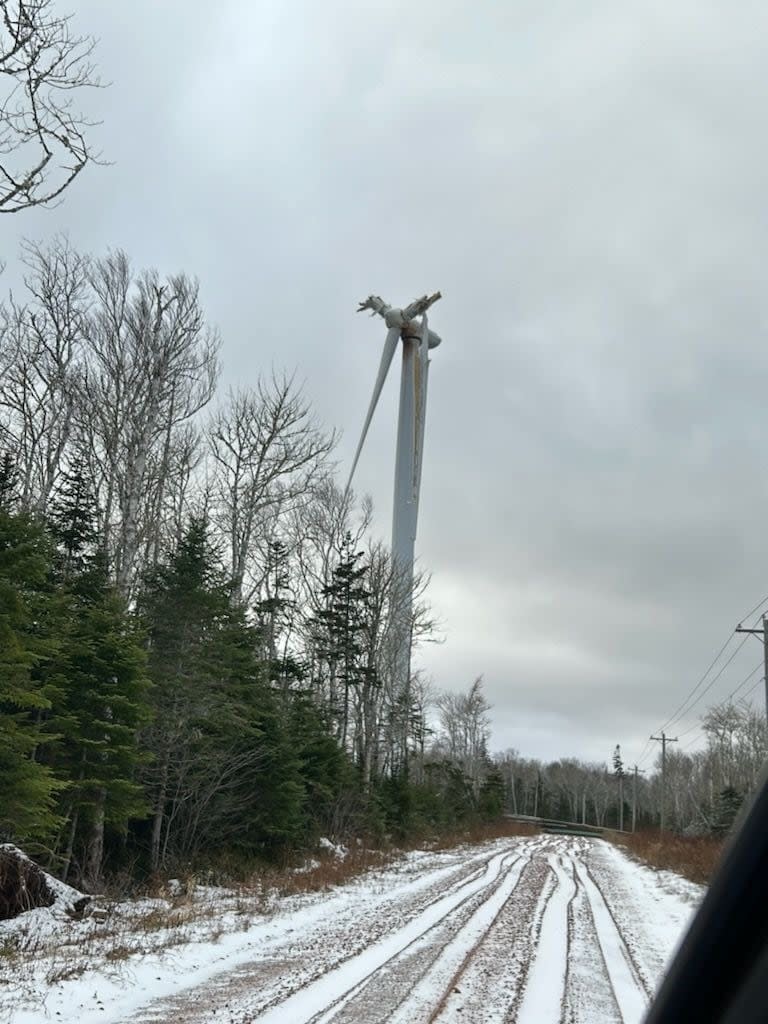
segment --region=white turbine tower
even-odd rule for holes
[[[379,296],[370,296],[360,304],[358,311],[370,310],[382,317],[389,329],[386,338],[376,381],[347,485],[349,490],[376,406],[399,341],[402,341],[402,367],[398,423],[392,529],[392,560],[400,595],[400,627],[397,631],[395,671],[407,697],[410,679],[411,626],[415,547],[423,454],[429,360],[428,351],[440,344],[441,338],[428,328],[427,311],[441,296],[440,291],[416,300],[404,309],[390,307]]]

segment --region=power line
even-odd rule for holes
[[[720,703],[722,705],[729,703],[736,695],[755,675],[764,665],[761,661]],[[693,731],[700,728],[699,723],[696,723],[679,733],[681,737],[688,735]],[[752,687],[751,692],[764,680],[761,679]]]
[[[706,670],[684,700],[675,713],[663,724],[662,728],[666,728],[675,718],[681,710],[704,682],[712,669],[719,659],[735,635],[731,633],[723,644]]]
[[[688,743],[683,746],[682,751],[688,750],[692,746],[703,738],[703,734],[701,734],[696,736]]]
[[[679,721],[681,717],[691,711],[722,676],[725,670],[733,661],[747,640],[745,636],[725,663],[691,704],[692,699],[706,682],[707,678],[734,638],[735,634],[730,633],[706,669],[673,714],[659,728],[659,732]],[[768,604],[768,595],[766,595],[740,619],[742,623]],[[650,754],[651,743],[647,740],[637,763],[641,766],[647,759]],[[727,699],[731,698],[747,680],[744,680]],[[758,670],[756,668],[748,679]],[[690,727],[683,735],[691,731]]]
[[[677,720],[684,711],[690,700],[705,682],[708,676],[734,637],[731,632],[705,671],[678,708],[668,720],[661,726],[659,731],[667,728]],[[768,601],[768,595],[766,595],[738,621],[743,622],[747,620],[764,606]],[[745,636],[734,653],[716,678],[720,677],[724,669],[733,659],[738,651],[746,640]]]
[[[698,735],[694,736],[693,739],[683,746],[680,750],[684,751],[688,749],[704,737],[704,731],[698,723],[697,723],[679,734],[680,738],[688,734],[693,731],[697,731]],[[763,666],[761,662],[735,689],[722,703],[724,704],[731,700],[740,689],[753,678],[756,672]],[[764,681],[764,677],[760,677],[753,685],[743,696],[742,700],[747,700]]]
[[[760,684],[761,685],[764,681],[763,677],[756,682],[744,696],[743,699],[745,700],[751,696]]]
[[[766,596],[753,608],[742,617],[741,621],[743,622],[744,620],[749,618],[764,605],[768,602],[768,596]]]
[[[651,746],[650,740],[647,740],[645,745],[641,752],[640,756],[638,758],[638,765],[642,764],[645,759],[646,758]]]
[[[692,693],[682,707],[665,724],[665,728],[681,719],[684,715],[689,713],[713,687],[736,657],[747,641],[746,635],[739,643],[726,662],[722,665],[717,673],[708,683],[695,699],[691,702]],[[704,682],[703,678],[698,685]]]
[[[661,794],[660,817],[660,832],[663,834],[665,827],[666,780],[666,752],[667,744],[671,743],[678,742],[678,737],[670,738],[662,731],[660,737],[650,736],[650,740],[660,742],[662,746],[661,753],[662,762],[661,765]]]
[[[760,669],[764,667],[761,661],[738,686],[726,697],[722,703],[726,703],[733,699],[740,689],[749,682]],[[764,681],[761,677],[750,690],[749,693],[753,692],[760,683]]]
[[[764,681],[766,684],[765,705],[766,709],[766,715],[768,715],[768,614],[762,613],[762,629],[749,628],[745,628],[739,625],[735,632],[747,635],[756,635],[760,637],[761,643],[763,648],[764,666]]]
[[[696,722],[685,730],[679,733],[679,737],[683,737],[694,731],[701,731],[702,728],[700,723]]]

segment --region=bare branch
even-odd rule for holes
[[[93,37],[75,35],[71,29],[71,16],[56,15],[51,0],[0,0],[0,175],[0,213],[17,213],[35,206],[52,206],[89,162],[100,162],[87,140],[88,131],[95,124],[74,108],[72,93],[102,86],[90,58],[96,45]]]

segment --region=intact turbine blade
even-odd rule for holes
[[[388,372],[394,356],[400,336],[400,327],[393,327],[388,331],[371,400],[345,490],[345,494],[349,491],[357,464],[367,435],[368,430]]]

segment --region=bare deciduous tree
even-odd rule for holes
[[[59,237],[47,248],[27,243],[24,248],[24,261],[28,270],[25,282],[29,298],[23,305],[12,301],[3,312],[0,327],[0,408],[7,447],[12,448],[19,475],[22,504],[44,510],[54,488],[71,441],[77,416],[77,399],[84,372],[86,353],[85,339],[89,303],[88,286],[89,260],[73,250],[66,238]]]
[[[326,460],[336,441],[335,435],[326,433],[317,424],[307,403],[290,376],[258,380],[255,390],[232,393],[228,407],[215,414],[209,433],[213,464],[212,481],[213,518],[227,540],[234,601],[241,602],[250,598],[260,582],[257,565],[255,578],[247,588],[246,582],[256,546],[276,514],[287,515],[294,506],[306,503],[326,470]]]
[[[478,676],[466,694],[443,693],[437,700],[440,724],[443,731],[445,754],[456,764],[460,766],[465,777],[470,780],[476,795],[481,785],[488,756],[487,746],[490,734],[490,705],[482,692],[483,678]]]
[[[83,427],[99,485],[104,519],[103,537],[113,560],[117,585],[124,595],[130,591],[142,545],[147,545],[160,523],[142,514],[148,496],[155,489],[154,508],[161,507],[169,490],[172,444],[179,431],[212,398],[218,371],[218,335],[205,323],[196,283],[181,274],[162,282],[155,271],[145,271],[134,277],[127,256],[119,250],[94,265],[90,283],[96,298],[89,322],[90,365],[83,386],[84,409]]]
[[[71,16],[58,15],[51,0],[0,0],[0,204],[0,213],[16,213],[31,207],[50,205],[61,195],[88,163],[96,159],[87,136],[93,124],[74,107],[74,97],[84,89],[101,85],[90,60],[96,40],[71,32]]]

